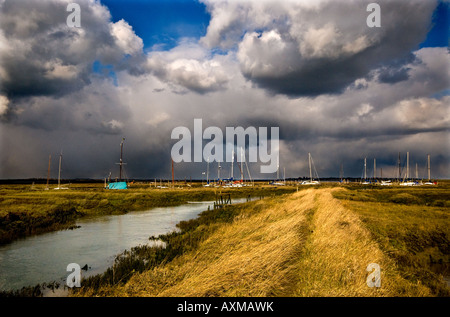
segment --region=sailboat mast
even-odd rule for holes
[[[241,149],[241,166],[240,164],[241,168],[241,182],[243,182],[244,178],[243,163],[243,158],[244,154],[242,146]]]
[[[252,185],[253,187],[253,182],[249,169],[247,162],[245,160],[245,155],[244,157],[245,164],[247,171],[247,172],[250,182]]]
[[[232,150],[232,154],[231,169],[231,175],[230,179],[233,180],[234,178],[233,163],[234,165],[234,149]]]
[[[51,155],[49,155],[48,169],[47,178],[47,182],[46,186],[48,187],[46,187],[48,190],[49,184],[50,171],[51,159]]]
[[[174,163],[172,158],[171,162],[172,174],[172,186],[174,186]]]
[[[120,154],[119,172],[119,181],[122,181],[122,173],[123,157],[123,145],[125,138],[123,138],[120,144],[121,151]]]
[[[209,156],[207,159],[207,184],[209,184]]]
[[[400,151],[398,154],[398,163],[397,161],[398,169],[398,179],[400,182],[401,176],[401,162]]]
[[[376,179],[376,158],[374,158],[374,167],[373,178]]]
[[[279,160],[277,157],[277,182],[279,179]]]
[[[61,168],[62,158],[62,154],[61,152],[59,159],[59,164],[58,179],[58,188],[60,188],[60,182]]]
[[[218,162],[218,182],[220,182],[220,173],[221,167],[220,162]]]
[[[429,182],[431,180],[430,165],[430,156],[428,153],[427,158],[427,164],[428,174],[428,178]]]
[[[312,154],[308,153],[309,164],[310,176],[310,180],[312,183],[312,176],[311,161],[311,155]]]
[[[366,158],[364,158],[364,180],[368,179],[367,178],[367,167],[366,169],[367,165]]]
[[[409,178],[409,152],[407,152],[407,164],[406,177],[407,181]]]

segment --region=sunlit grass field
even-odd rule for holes
[[[19,236],[66,228],[80,217],[123,213],[155,207],[184,204],[188,201],[213,200],[219,195],[231,194],[233,198],[246,197],[260,197],[257,201],[204,211],[198,218],[178,223],[179,231],[148,238],[164,240],[165,247],[138,246],[118,256],[113,267],[103,273],[83,280],[82,287],[71,292],[72,296],[291,296],[297,297],[336,296],[450,296],[450,291],[445,279],[449,277],[450,247],[450,182],[442,181],[436,186],[421,186],[413,187],[326,183],[319,186],[284,186],[274,187],[263,184],[253,187],[234,189],[191,187],[185,185],[174,188],[159,189],[149,184],[132,184],[127,191],[104,190],[102,184],[72,184],[69,190],[44,190],[44,186],[0,185],[0,233],[4,242]],[[368,287],[366,268],[372,262],[381,266],[381,287]]]
[[[80,296],[244,296],[336,296],[340,297],[361,296],[450,296],[449,289],[444,279],[445,271],[435,271],[432,266],[437,263],[448,268],[450,227],[448,187],[445,183],[437,187],[407,188],[373,188],[356,185],[344,187],[327,186],[303,189],[298,192],[204,213],[197,219],[180,223],[181,232],[158,237],[167,243],[167,247],[158,249],[139,247],[119,258],[114,268],[104,274],[84,281],[83,287],[73,295]],[[381,268],[381,287],[368,287],[366,267],[371,263],[378,263]]]
[[[337,192],[333,195],[342,200],[343,205],[356,213],[384,253],[394,260],[400,273],[412,282],[424,284],[431,289],[433,294],[449,296],[448,290],[442,289],[442,280],[436,272],[446,275],[448,280],[450,272],[450,184],[443,182],[438,186],[422,186],[407,188],[372,189],[368,190],[363,189],[343,190]]]
[[[139,184],[129,184],[129,190],[105,190],[103,183],[92,183],[90,184],[75,184],[65,185],[68,189],[55,190],[56,185],[52,185],[49,190],[45,190],[46,185],[0,185],[0,243],[7,243],[17,238],[54,230],[70,228],[78,218],[85,216],[94,216],[122,214],[132,211],[144,210],[155,207],[174,206],[183,204],[189,201],[215,200],[217,195],[231,194],[232,198],[240,198],[249,196],[265,196],[295,191],[293,187],[285,188],[281,187],[277,188],[262,186],[224,189],[218,188],[204,188],[199,184],[190,187],[183,183],[177,185],[173,188],[157,188],[153,183]]]

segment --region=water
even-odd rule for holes
[[[66,271],[68,263],[76,263],[83,267],[86,263],[89,267],[88,271],[82,271],[82,276],[88,276],[101,273],[113,264],[115,256],[138,245],[156,243],[148,240],[150,236],[156,236],[175,230],[178,222],[191,219],[197,217],[199,213],[213,207],[213,202],[197,202],[174,207],[154,208],[150,210],[139,212],[132,212],[122,215],[106,216],[80,219],[75,225],[82,227],[72,230],[63,230],[25,238],[0,247],[0,290],[13,290],[20,289],[25,286],[34,286],[41,283],[47,283],[55,281],[64,286],[66,277],[71,273]],[[233,200],[233,203],[245,202],[245,199]]]

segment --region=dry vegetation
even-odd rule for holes
[[[180,233],[181,242],[193,246],[170,259],[160,261],[148,269],[136,272],[126,282],[101,285],[86,286],[74,295],[83,296],[364,296],[448,296],[448,290],[442,280],[429,283],[424,276],[411,278],[411,274],[398,266],[403,264],[388,253],[374,232],[376,225],[370,226],[363,216],[348,205],[348,200],[334,199],[333,194],[342,198],[342,189],[328,188],[314,189],[310,188],[296,193],[249,203],[242,207],[235,207],[225,222],[221,220],[193,222]],[[369,263],[378,263],[381,268],[381,288],[369,288],[366,283],[367,273],[366,268]],[[353,195],[354,203],[357,196]],[[448,230],[444,233],[449,237]],[[192,244],[193,236],[196,243]],[[422,216],[422,222],[427,218]]]
[[[293,295],[298,296],[399,296],[403,295],[414,296],[430,295],[428,289],[419,284],[411,283],[401,277],[394,262],[383,253],[357,215],[346,208],[334,198],[329,190],[324,190],[317,194],[317,211],[313,218],[313,231],[306,247],[306,255],[299,264],[300,281]],[[378,263],[381,268],[381,274],[382,288],[369,288],[366,283],[367,274],[366,269],[370,263]]]
[[[436,274],[431,268],[435,265],[448,269],[450,260],[450,183],[443,182],[437,186],[422,186],[414,188],[367,186],[351,184],[342,187],[334,184],[316,187],[294,187],[278,188],[261,186],[233,191],[233,197],[264,196],[265,199],[203,212],[199,218],[179,223],[180,231],[151,238],[164,240],[166,247],[138,246],[118,256],[115,265],[104,273],[82,281],[82,288],[74,291],[72,296],[267,296],[446,296],[450,296],[450,290],[443,278],[442,270]],[[7,238],[8,233],[32,234],[39,229],[55,230],[81,216],[119,213],[158,206],[175,205],[194,200],[213,200],[216,193],[215,189],[190,188],[158,190],[149,186],[136,185],[126,191],[105,191],[98,184],[85,187],[76,185],[68,191],[55,192],[10,186],[0,187],[0,237]],[[381,288],[369,288],[366,283],[368,273],[366,269],[371,262],[381,266]]]
[[[359,217],[366,228],[370,231],[372,239],[376,241],[381,250],[393,260],[402,276],[414,283],[420,283],[429,288],[432,294],[439,296],[450,296],[450,290],[443,281],[443,275],[450,277],[450,184],[444,183],[438,186],[407,188],[378,189],[366,190],[359,188],[336,191],[334,195],[341,198],[344,206],[354,212]]]
[[[200,188],[201,184],[189,188],[185,183],[183,188],[173,188],[159,189],[154,187],[153,183],[139,184],[131,184],[127,190],[105,190],[102,183],[95,184],[71,184],[68,190],[53,190],[55,185],[51,186],[50,190],[45,190],[45,185],[0,185],[0,244],[8,243],[18,238],[50,231],[64,229],[72,227],[77,219],[84,216],[97,216],[115,214],[122,214],[132,211],[144,210],[155,207],[171,206],[180,205],[190,201],[214,200],[216,194],[220,191],[224,193],[231,193],[233,198],[252,196],[262,196],[279,194],[294,191],[294,188],[273,188],[261,186],[222,190],[214,188]]]

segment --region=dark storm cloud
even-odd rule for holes
[[[0,93],[12,100],[24,97],[37,96],[51,96],[60,97],[78,90],[91,83],[90,77],[94,60],[106,65],[115,65],[118,70],[129,69],[130,73],[140,74],[136,65],[144,61],[143,57],[136,54],[123,58],[127,54],[126,47],[127,43],[121,38],[127,25],[111,24],[109,10],[98,3],[86,0],[77,1],[81,9],[82,28],[67,27],[66,20],[69,14],[66,10],[68,1],[7,0],[0,5],[0,45],[5,48],[0,53]]]
[[[378,80],[383,83],[393,84],[397,82],[407,80],[409,77],[409,70],[411,69],[407,64],[416,63],[422,62],[412,53],[408,52],[403,58],[393,59],[382,64],[384,65],[375,70],[378,76]]]
[[[202,40],[208,47],[223,46],[227,43],[239,43],[237,56],[244,76],[259,86],[269,91],[294,97],[303,96],[316,96],[327,93],[338,94],[357,79],[368,75],[370,71],[406,55],[425,38],[431,24],[431,15],[437,3],[433,1],[378,1],[381,7],[381,28],[369,28],[365,22],[369,12],[365,11],[370,1],[320,1],[316,2],[298,1],[289,1],[279,4],[272,1],[205,1],[212,15],[212,19],[206,35]],[[406,79],[407,70],[392,70],[383,74],[379,80],[393,82]]]
[[[403,68],[397,69],[399,68],[392,68],[386,67],[382,69],[381,68],[378,79],[383,83],[390,83],[392,84],[401,81],[407,80],[408,78],[408,73],[409,69],[407,68]]]
[[[56,133],[62,130],[72,131],[75,133],[82,131],[90,132],[93,136],[103,134],[116,135],[120,135],[122,131],[124,124],[130,117],[130,109],[124,105],[118,90],[111,82],[105,82],[100,78],[92,78],[92,85],[83,87],[81,90],[60,98],[55,98],[52,96],[42,96],[30,98],[23,98],[16,100],[14,104],[15,108],[11,115],[10,123],[19,126],[24,126]]]
[[[254,76],[244,71],[244,75],[261,87],[273,93],[277,93],[287,95],[295,98],[301,96],[316,96],[327,93],[334,94],[342,93],[344,89],[356,79],[365,75],[369,69],[365,63],[364,57],[359,62],[353,58],[350,62],[344,59],[340,61],[331,61],[324,59],[316,59],[301,66],[299,70],[283,74],[278,77],[264,76]]]
[[[45,177],[50,152],[55,161],[62,148],[64,155],[64,177],[98,177],[117,176],[121,139],[125,136],[124,157],[127,178],[171,178],[171,130],[181,125],[193,131],[193,118],[203,118],[203,127],[216,126],[224,132],[226,127],[280,127],[280,168],[286,168],[288,178],[308,175],[308,152],[312,153],[320,176],[338,176],[341,162],[346,176],[361,176],[363,157],[377,157],[386,177],[395,166],[397,153],[409,151],[419,164],[431,152],[434,176],[448,176],[449,96],[444,92],[450,84],[448,74],[449,56],[446,48],[413,49],[427,31],[434,1],[380,1],[382,9],[382,29],[370,29],[365,25],[367,2],[351,1],[336,4],[332,1],[207,1],[212,17],[206,36],[200,40],[184,39],[168,51],[142,52],[142,41],[125,20],[111,23],[108,9],[95,1],[78,1],[87,13],[82,16],[82,29],[69,29],[65,24],[67,1],[0,1],[0,118],[0,178]],[[205,162],[175,164],[175,178],[200,178],[207,166]],[[275,174],[262,175],[257,162],[249,166],[253,178],[274,178]],[[230,172],[230,164],[223,164],[223,176]],[[217,165],[210,166],[212,175],[217,175]],[[2,3],[8,6],[8,15],[4,14]],[[28,17],[31,8],[37,9]]]

